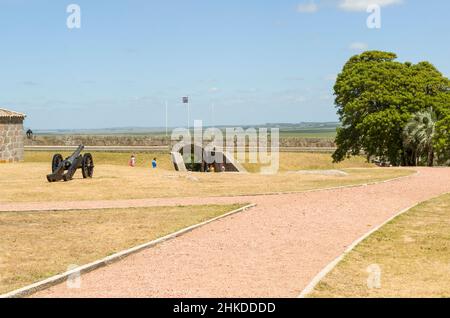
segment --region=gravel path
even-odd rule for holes
[[[187,234],[127,258],[119,262],[84,275],[80,289],[68,289],[64,283],[34,295],[38,297],[296,297],[318,272],[339,255],[355,240],[398,212],[415,204],[450,191],[450,169],[439,169],[421,168],[419,174],[390,182],[367,186],[294,194],[234,198],[242,201],[257,203],[257,207],[247,211],[210,224]],[[171,199],[153,201],[166,205]],[[218,199],[214,199],[214,203],[223,203]]]

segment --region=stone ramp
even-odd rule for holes
[[[174,164],[175,168],[176,171],[185,172],[187,171],[186,167],[184,163],[183,157],[182,157],[181,153],[177,152],[171,152],[171,156],[173,164]]]
[[[226,152],[222,152],[227,164],[232,165],[235,170],[236,168],[236,172],[240,172],[244,173],[248,171],[241,165],[239,161],[235,160],[233,156],[230,153]]]

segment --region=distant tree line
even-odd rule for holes
[[[338,148],[333,155],[334,162],[339,162],[350,156],[359,155],[363,152],[369,159],[374,158],[388,161],[394,165],[412,166],[419,165],[449,164],[450,157],[450,81],[429,62],[421,62],[417,64],[398,62],[396,54],[378,51],[369,51],[352,57],[345,65],[334,86],[335,102],[342,125],[338,130],[336,142]]]

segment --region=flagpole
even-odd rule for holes
[[[187,104],[188,116],[188,131],[190,131],[190,103],[189,99]]]
[[[190,104],[189,96],[186,96],[182,98],[182,102],[183,104],[187,104],[187,113],[188,111],[187,118],[187,127],[189,131],[190,129],[190,106],[189,102]]]
[[[165,120],[166,134],[166,138],[168,135],[168,103],[166,100],[165,105]]]
[[[214,114],[215,110],[215,106],[214,103],[212,103],[211,108],[211,123],[213,128],[215,124],[215,118]]]

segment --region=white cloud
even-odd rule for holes
[[[288,76],[290,77],[286,77],[285,80],[290,81],[303,81],[304,79],[303,77],[299,76]]]
[[[337,74],[327,74],[324,78],[325,81],[335,81],[337,77]]]
[[[38,84],[37,82],[28,80],[26,81],[21,82],[21,84],[25,85],[26,86],[37,86]]]
[[[339,5],[339,9],[340,8],[347,11],[366,11],[369,6],[372,5],[378,5],[381,7],[386,7],[386,6],[402,4],[404,0],[341,0]]]
[[[334,96],[329,94],[323,94],[319,96],[319,99],[321,100],[330,101],[328,100],[333,100],[334,98]]]
[[[297,103],[302,103],[308,100],[307,99],[307,98],[303,96],[300,96],[296,97],[292,100]]]
[[[369,47],[367,43],[359,42],[355,42],[349,45],[351,46],[349,48],[352,50],[360,51],[364,51],[368,49]]]
[[[311,1],[307,3],[302,3],[297,6],[297,12],[302,13],[313,13],[317,12],[319,8],[317,4],[313,1]]]

